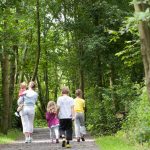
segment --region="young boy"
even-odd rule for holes
[[[63,137],[62,143],[62,147],[71,148],[71,146],[69,142],[71,139],[72,141],[72,121],[74,118],[74,102],[73,98],[72,98],[68,96],[69,92],[69,89],[67,87],[63,87],[62,90],[62,96],[59,97],[57,101],[58,110],[58,114],[60,121],[60,129],[62,133],[62,139]]]

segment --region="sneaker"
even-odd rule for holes
[[[54,139],[52,137],[51,142],[52,143],[54,143]]]
[[[56,143],[59,143],[59,141],[60,140],[56,139]]]
[[[67,148],[71,148],[71,145],[70,144],[66,144],[65,148],[66,147]]]
[[[77,138],[77,142],[80,142],[80,138]]]
[[[25,143],[29,143],[29,139],[27,137],[25,140]]]
[[[82,139],[80,140],[85,141],[85,138],[83,137],[80,138]]]
[[[65,147],[66,145],[66,141],[64,139],[62,142],[62,147]]]
[[[28,143],[28,140],[25,140],[25,143]]]
[[[32,137],[29,137],[28,139],[28,143],[32,143],[32,139],[33,141]]]
[[[17,112],[15,112],[15,116],[20,117],[19,113]]]

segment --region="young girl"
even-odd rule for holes
[[[52,144],[55,137],[56,139],[56,143],[59,143],[59,119],[57,117],[57,107],[55,102],[53,101],[49,101],[47,105],[46,119],[48,124],[48,126],[50,130],[50,137],[52,140]]]
[[[26,82],[22,82],[21,84],[20,82],[20,87],[18,96],[21,97],[19,96],[23,96],[25,91],[26,91],[27,87],[27,86]],[[19,116],[20,118],[19,111],[16,111],[15,114],[18,118]]]

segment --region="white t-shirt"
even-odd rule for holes
[[[60,119],[68,119],[72,118],[72,112],[71,108],[74,106],[74,102],[73,98],[72,98],[67,95],[62,95],[64,96],[60,96],[57,101],[57,104],[59,108],[59,114],[58,115]]]

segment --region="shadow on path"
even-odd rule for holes
[[[0,145],[0,150],[63,150],[67,148],[61,148],[61,139],[59,144],[51,143],[50,137],[49,136],[49,132],[48,128],[36,128],[35,130],[34,128],[33,138],[33,142],[31,143],[25,144],[23,139],[18,140],[10,144],[8,144]],[[76,142],[76,139],[73,139],[73,141],[71,141],[72,148],[70,148],[68,149],[75,150],[99,150],[99,148],[97,147],[93,138],[89,136],[87,136],[85,142]]]

